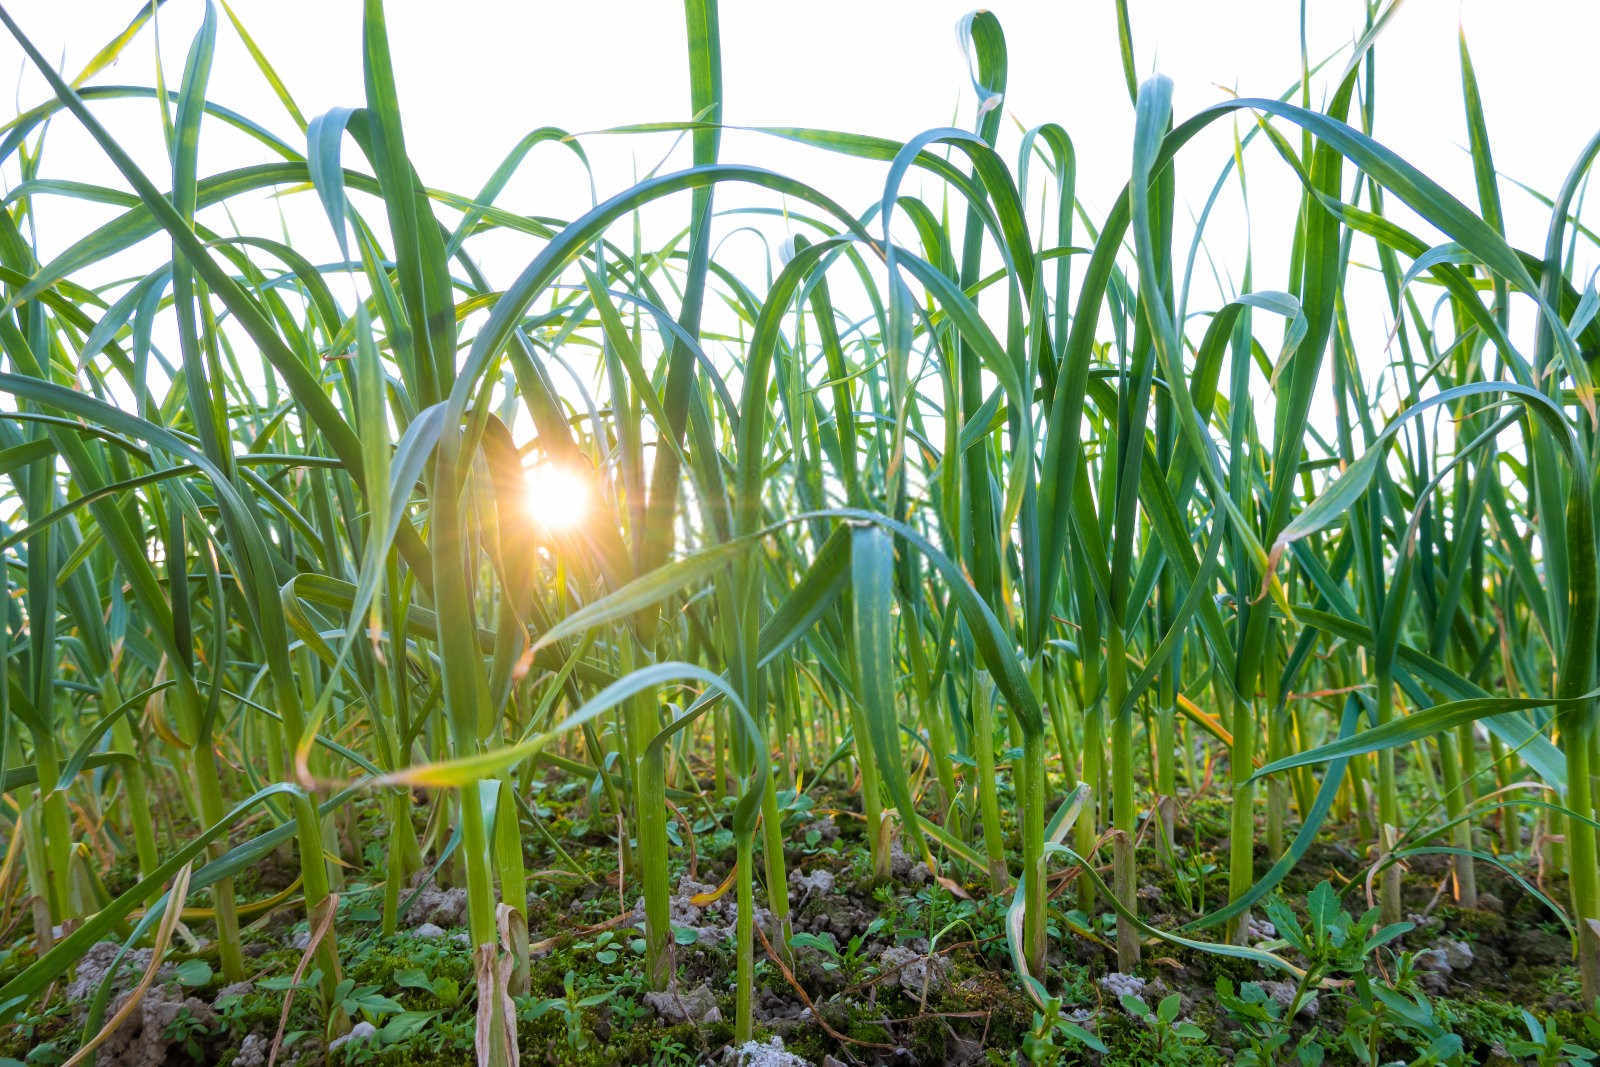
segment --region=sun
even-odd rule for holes
[[[552,462],[542,462],[528,470],[525,475],[528,511],[534,523],[548,532],[559,533],[572,530],[586,518],[590,506],[591,490],[587,479],[579,472],[567,466]]]

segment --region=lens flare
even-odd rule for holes
[[[527,507],[532,521],[545,531],[556,533],[567,532],[579,525],[587,517],[591,492],[587,479],[577,471],[565,466],[553,463],[541,463],[526,472]]]

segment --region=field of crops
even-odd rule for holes
[[[183,66],[139,87],[115,81],[112,63],[155,31],[151,4],[84,69],[57,70],[1,7],[0,19],[53,90],[0,126],[0,574],[0,1064],[325,1063],[1581,1063],[1600,1050],[1599,442],[1597,237],[1580,216],[1597,136],[1555,190],[1516,187],[1498,172],[1466,39],[1458,68],[1475,187],[1447,190],[1371,131],[1389,5],[1373,1],[1337,55],[1304,55],[1296,84],[1177,115],[1169,80],[1143,76],[1127,0],[1105,4],[1120,49],[1132,156],[1079,158],[1070,128],[1011,124],[1003,27],[981,11],[957,27],[972,75],[960,122],[907,140],[794,126],[741,133],[874,171],[882,193],[859,203],[726,148],[717,0],[684,0],[690,100],[639,99],[641,124],[603,137],[677,139],[681,161],[631,174],[590,171],[586,134],[506,129],[511,153],[479,189],[434,189],[408,151],[382,2],[364,0],[361,106],[303,115],[288,61],[264,53],[225,0],[209,0]],[[220,37],[242,40],[277,108],[243,115],[207,95]],[[501,203],[510,181],[553,173],[593,182],[592,208],[562,218]],[[1213,214],[1248,209],[1252,177],[1290,178],[1298,209],[1248,215],[1252,243],[1214,239]],[[108,185],[52,164],[52,145],[69,126],[120,172]],[[1501,197],[1540,204],[1543,245],[1508,243]],[[316,209],[246,229],[229,210],[268,196]],[[201,146],[222,135],[249,147],[250,163],[205,171]],[[1076,194],[1090,168],[1126,186],[1094,207]],[[67,239],[38,225],[65,202],[84,220]],[[125,146],[159,132],[167,151],[153,168]],[[491,274],[478,250],[510,248],[516,271]],[[1251,244],[1276,246],[1285,270],[1257,270]],[[1178,172],[1201,176],[1210,198],[1178,197]]]

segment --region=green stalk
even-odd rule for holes
[[[1189,720],[1185,717],[1179,723],[1180,730],[1179,743],[1181,747],[1184,776],[1191,789],[1195,789],[1201,779],[1195,750],[1197,738],[1205,736],[1191,726]]]
[[[768,905],[772,914],[777,951],[787,958],[790,953],[789,945],[792,933],[781,815],[778,805],[776,775],[770,773],[766,776],[762,799],[763,827],[763,857],[767,886]]]
[[[1275,670],[1263,671],[1264,705],[1270,709],[1268,716],[1267,759],[1273,760],[1289,754],[1291,747],[1292,716],[1280,694],[1279,675]],[[1290,801],[1290,780],[1281,774],[1268,779],[1267,798],[1267,854],[1273,861],[1284,852],[1285,817]],[[1268,648],[1276,647],[1277,624],[1269,623]]]
[[[812,749],[811,731],[815,718],[805,714],[800,714],[795,732],[798,750],[798,766],[800,773],[809,774],[816,764]],[[809,711],[813,708],[810,704],[801,700],[798,680],[792,680],[797,708],[804,708]]]
[[[736,838],[737,891],[736,940],[736,1015],[734,1035],[735,1045],[751,1040],[753,1028],[753,869],[753,832],[739,833]]]
[[[1256,727],[1254,708],[1247,700],[1235,700],[1230,721],[1233,743],[1229,753],[1231,785],[1229,856],[1229,902],[1244,895],[1254,883],[1254,861],[1253,850],[1255,837],[1254,804],[1255,787],[1251,779],[1255,751]],[[1243,944],[1248,932],[1249,913],[1247,909],[1229,922],[1228,939],[1235,944]]]
[[[725,763],[727,742],[726,713],[721,707],[712,709],[711,715],[713,730],[712,744],[713,766],[713,790],[718,795],[733,795],[732,779],[727,773]]]
[[[315,803],[309,795],[300,792],[295,798],[292,806],[296,829],[296,841],[300,865],[305,913],[310,929],[316,929],[329,902],[331,890],[322,823]],[[296,779],[295,752],[306,727],[302,705],[292,679],[283,679],[275,684],[281,714],[279,755],[283,762],[279,769],[285,780],[292,781]],[[320,990],[324,1009],[328,1014],[330,1035],[348,1031],[349,1022],[342,1009],[336,1009],[334,995],[341,979],[336,928],[331,924],[315,951],[317,966],[321,973]]]
[[[509,992],[519,995],[528,993],[530,961],[527,922],[528,908],[527,881],[516,801],[510,779],[502,779],[498,787],[494,833],[494,850],[502,903],[512,909],[516,916],[511,925],[511,952],[514,960]]]
[[[858,701],[850,700],[849,711],[852,731],[856,740],[857,765],[860,772],[863,811],[866,818],[865,834],[868,840],[873,880],[877,882],[887,881],[890,875],[889,827],[885,819],[879,771],[867,742],[869,728],[864,709]]]
[[[112,749],[131,758],[122,771],[128,800],[128,818],[132,832],[141,880],[148,878],[159,863],[153,817],[150,806],[144,765],[138,762],[133,735],[127,715],[119,717],[112,727]],[[108,672],[101,680],[102,706],[115,707],[121,704],[122,698],[112,674]]]
[[[1357,830],[1366,838],[1376,838],[1377,830],[1373,815],[1372,802],[1368,792],[1368,782],[1371,781],[1372,765],[1366,756],[1352,758],[1348,782],[1357,819]]]
[[[990,692],[978,691],[973,696],[973,751],[985,850],[991,889],[997,893],[1003,892],[1010,883],[1010,875],[1006,864],[997,793],[994,744],[995,730],[994,708]]]
[[[324,858],[321,825],[315,805],[310,796],[302,794],[295,796],[293,805],[301,863],[302,885],[307,918],[312,928],[316,927],[328,902],[330,893],[326,862]],[[341,978],[335,931],[332,926],[316,948],[316,963],[321,972],[321,990],[324,1006],[332,1005],[336,988]],[[338,1019],[333,1019],[329,1030],[348,1029],[348,1020],[341,1027]]]
[[[931,670],[918,626],[912,623],[901,628],[907,643],[908,657],[912,672],[913,691],[920,716],[927,730],[932,762],[940,789],[940,822],[946,822],[950,808],[958,796],[953,763],[950,757],[955,751],[950,735],[948,719],[931,690]]]
[[[1571,893],[1578,930],[1578,957],[1585,1005],[1593,1006],[1600,994],[1600,918],[1600,855],[1597,851],[1595,826],[1584,819],[1593,819],[1597,813],[1593,787],[1595,732],[1593,708],[1588,708],[1569,715],[1562,727],[1563,747],[1568,759],[1567,833],[1571,858]]]
[[[1451,833],[1453,847],[1466,851],[1472,848],[1470,823],[1462,817],[1467,801],[1464,791],[1460,756],[1456,749],[1456,737],[1449,731],[1438,736],[1439,759],[1443,782],[1445,812],[1448,819],[1454,823]],[[1451,858],[1457,901],[1462,907],[1477,908],[1477,889],[1474,863],[1469,855],[1455,854]]]
[[[462,834],[461,847],[466,867],[469,938],[474,949],[494,948],[498,942],[494,918],[494,898],[488,835],[478,794],[479,783],[474,781],[462,787],[458,794]]]
[[[1157,850],[1164,863],[1169,863],[1174,851],[1177,807],[1176,786],[1176,757],[1178,746],[1176,724],[1176,696],[1171,670],[1164,671],[1158,683],[1158,707],[1154,715],[1156,758],[1156,777],[1157,807],[1161,847]]]
[[[638,844],[635,857],[645,904],[645,980],[651,990],[667,989],[672,976],[672,939],[670,925],[670,890],[664,753],[660,746],[650,746],[649,742],[659,728],[659,717],[649,694],[640,694],[629,701],[629,729],[635,754],[633,810]],[[634,668],[634,656],[630,651],[624,663],[625,672]]]
[[[25,866],[29,891],[37,952],[41,957],[53,946],[55,939],[53,930],[54,922],[50,901],[53,891],[41,823],[42,808],[35,793],[25,792],[19,799],[18,832],[22,834]]]
[[[1179,642],[1162,666],[1157,686],[1157,706],[1155,710],[1155,786],[1161,848],[1156,849],[1164,865],[1169,863],[1174,855],[1177,802],[1176,793],[1176,707],[1177,675],[1181,668],[1182,646]],[[1170,395],[1162,390],[1156,398],[1157,448],[1158,460],[1166,470],[1172,467],[1175,444],[1175,416]],[[1176,608],[1176,586],[1172,566],[1162,570],[1157,587],[1156,630],[1165,634],[1171,627]]]
[[[399,851],[391,851],[385,873],[384,890],[380,929],[384,936],[392,936],[398,931],[398,908],[402,892],[410,873]],[[408,793],[396,790],[388,799],[390,829],[392,834],[403,835],[402,824],[410,830],[410,799]]]
[[[1127,914],[1136,914],[1138,906],[1135,849],[1138,811],[1135,806],[1134,771],[1133,708],[1125,707],[1127,691],[1127,658],[1121,626],[1113,624],[1107,630],[1107,701],[1115,711],[1111,726],[1111,789],[1113,797],[1113,889]],[[1141,951],[1138,929],[1119,910],[1117,926],[1117,954],[1119,970],[1129,974],[1139,965]]]
[[[1465,724],[1457,729],[1457,744],[1459,751],[1463,804],[1468,807],[1475,802],[1479,794],[1479,774],[1477,740],[1473,724]],[[1466,838],[1470,846],[1474,839],[1473,829],[1469,823]]]
[[[1284,775],[1276,775],[1269,779],[1267,785],[1267,850],[1269,857],[1276,859],[1284,850],[1284,839],[1285,811],[1289,802],[1289,784]],[[1286,710],[1274,707],[1268,716],[1267,760],[1271,761],[1287,756],[1290,751],[1288,732],[1288,714]]]
[[[1104,817],[1105,799],[1108,795],[1104,730],[1104,703],[1092,694],[1083,710],[1082,778],[1090,787],[1091,795],[1075,827],[1079,854],[1088,861],[1093,861],[1097,839]],[[1077,881],[1080,908],[1087,913],[1094,908],[1095,890],[1092,880],[1080,876]],[[1087,660],[1082,666],[1085,676],[1091,675],[1091,665]],[[1085,677],[1084,692],[1093,694],[1090,681]]]
[[[220,969],[225,982],[238,982],[244,977],[243,955],[234,896],[233,878],[223,878],[213,885],[212,894],[216,915]],[[195,749],[193,763],[202,825],[212,825],[222,820],[227,811],[217,773],[216,758],[208,737]],[[213,858],[219,858],[226,850],[226,842],[217,842],[211,850]]]
[[[1498,812],[1500,839],[1500,850],[1507,855],[1516,855],[1521,849],[1521,830],[1517,807],[1509,804],[1500,808]],[[1495,784],[1497,788],[1506,788],[1514,782],[1516,770],[1505,750],[1503,742],[1492,733],[1489,738],[1489,753],[1495,774]]]
[[[1377,753],[1378,771],[1377,784],[1379,850],[1385,853],[1394,846],[1394,836],[1399,832],[1400,820],[1394,749],[1386,747]],[[1383,921],[1387,923],[1400,922],[1403,916],[1401,893],[1401,870],[1398,863],[1390,863],[1383,871],[1379,898]],[[1377,726],[1382,726],[1394,719],[1392,677],[1380,666],[1377,684]]]
[[[71,908],[70,858],[72,839],[65,793],[57,788],[59,777],[59,759],[54,735],[46,729],[35,733],[35,755],[42,822],[42,848],[48,888],[47,900],[52,923],[68,924],[75,917]]]
[[[1034,975],[1044,975],[1047,944],[1047,893],[1044,845],[1045,827],[1044,811],[1046,799],[1043,737],[1025,731],[1023,739],[1022,776],[1022,824],[1023,872],[1027,883],[1024,905],[1024,943],[1029,970]]]
[[[1568,762],[1566,836],[1571,862],[1570,890],[1578,936],[1578,954],[1584,1009],[1600,1009],[1600,850],[1594,818],[1597,812],[1594,782],[1599,706],[1591,699],[1558,716],[1562,750]],[[1597,635],[1600,631],[1600,581],[1591,485],[1584,484],[1595,475],[1591,471],[1574,471],[1566,509],[1567,538],[1571,547],[1567,580],[1570,611],[1566,641],[1559,666],[1558,691],[1563,697],[1578,698],[1591,691],[1595,684]]]

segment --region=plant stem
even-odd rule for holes
[[[790,952],[789,942],[792,935],[781,813],[778,806],[776,776],[769,773],[766,777],[762,800],[763,824],[763,858],[767,883],[767,897],[773,919],[775,946],[780,955],[788,959]]]
[[[1400,823],[1394,748],[1384,748],[1377,753],[1378,769],[1378,828],[1380,850],[1386,852],[1391,848]],[[1380,904],[1384,923],[1400,922],[1402,918],[1401,869],[1397,863],[1390,863],[1384,869],[1381,880]],[[1381,726],[1393,719],[1393,681],[1386,669],[1379,667],[1377,703],[1377,725]]]
[[[1245,699],[1234,700],[1231,721],[1233,742],[1230,752],[1231,801],[1229,849],[1229,901],[1237,900],[1249,890],[1254,882],[1253,853],[1255,830],[1253,802],[1256,789],[1251,781],[1256,737],[1256,724],[1253,706]],[[1234,917],[1229,924],[1229,940],[1237,944],[1243,944],[1248,933],[1249,915],[1248,910]]]
[[[753,832],[739,833],[736,839],[737,878],[736,949],[736,1015],[734,1041],[737,1046],[751,1040],[753,1024]]]
[[[667,989],[672,976],[672,941],[670,925],[670,889],[664,754],[659,746],[648,745],[659,728],[659,717],[649,694],[641,694],[631,699],[629,730],[635,755],[633,807],[638,845],[635,857],[645,904],[645,981],[651,990]],[[630,651],[624,665],[630,671],[634,666],[634,656]]]
[[[1114,892],[1128,913],[1136,915],[1138,906],[1135,849],[1138,813],[1135,806],[1133,720],[1132,707],[1125,707],[1127,658],[1122,628],[1114,623],[1107,631],[1107,702],[1113,710],[1111,744],[1112,766],[1113,823],[1116,833],[1113,843]],[[1117,923],[1117,953],[1119,970],[1130,974],[1140,961],[1141,949],[1137,928],[1120,912]]]
[[[975,772],[988,873],[992,891],[1002,893],[1010,883],[1010,875],[1006,864],[997,793],[994,745],[995,721],[992,697],[984,684],[973,695],[973,753],[976,764]]]
[[[1047,900],[1044,855],[1046,793],[1043,737],[1025,733],[1023,739],[1022,778],[1022,822],[1023,872],[1026,882],[1024,921],[1024,942],[1029,972],[1037,977],[1044,974],[1047,944],[1046,909]]]

